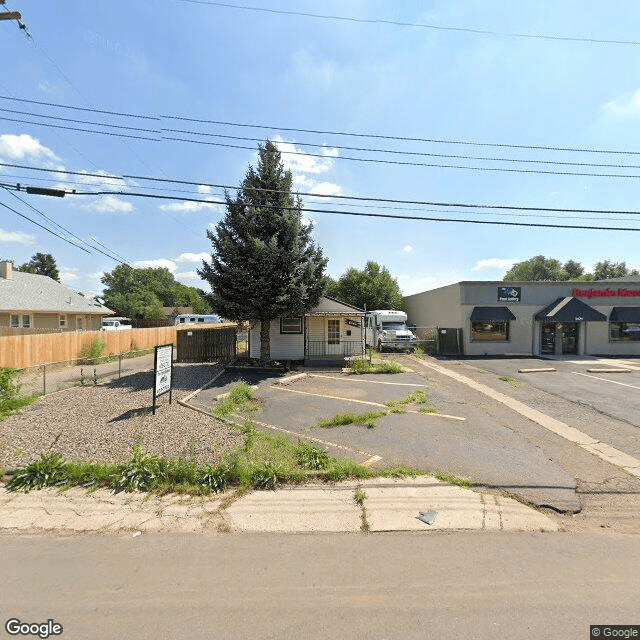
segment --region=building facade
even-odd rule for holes
[[[460,353],[471,355],[613,355],[617,356],[640,355],[640,280],[576,282],[534,282],[466,281],[405,297],[410,324],[419,327],[437,327],[439,339],[446,340],[455,330]]]

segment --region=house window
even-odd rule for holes
[[[284,318],[284,317],[280,319],[280,334],[302,334],[302,317],[292,317]]]
[[[330,345],[340,345],[340,319],[328,319],[327,330],[327,343]]]
[[[10,317],[10,328],[19,328],[21,327],[26,328],[31,328],[31,319],[30,315],[23,315],[21,316],[17,314],[12,314]]]
[[[28,315],[23,315],[22,318],[22,326],[25,328],[30,328],[31,325],[30,320],[30,316]]]
[[[11,315],[10,324],[11,327],[14,328],[18,328],[19,326],[19,316],[17,315]]]
[[[640,341],[640,323],[611,322],[609,323],[610,333],[610,340],[615,342]]]
[[[487,342],[501,342],[509,340],[509,322],[503,321],[489,322],[479,321],[475,321],[471,323],[472,325],[472,341]]]
[[[67,320],[66,315],[60,315],[59,318],[59,327],[62,328],[66,328],[67,326]]]

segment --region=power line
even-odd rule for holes
[[[546,223],[532,223],[490,220],[473,220],[458,218],[450,218],[415,216],[404,216],[393,214],[389,214],[334,210],[330,209],[319,209],[302,207],[302,212],[315,213],[324,213],[365,217],[419,221],[454,222],[459,223],[529,227],[562,229],[612,231],[623,231],[640,232],[640,227],[616,227],[573,225],[565,225]],[[136,192],[115,192],[117,195],[125,195],[131,197],[140,197],[156,199],[163,199],[223,205],[227,202],[192,198],[169,196],[157,194],[151,194]],[[295,211],[299,211],[298,207],[267,205],[256,205],[256,208],[262,208]],[[95,196],[114,192],[80,192],[76,191],[72,195],[80,196],[87,195]]]
[[[366,147],[356,147],[330,144],[332,145],[297,141],[287,142],[283,144],[290,144],[300,147],[306,147],[391,154],[398,155],[446,158],[483,161],[566,166],[599,167],[621,169],[640,169],[640,165],[627,165],[607,163],[592,163],[536,159],[494,157],[453,154],[444,154],[432,152],[411,151]],[[261,143],[264,139],[250,137],[170,128],[154,129],[75,119],[4,108],[0,107],[0,111],[53,120],[135,131],[160,135],[164,132],[179,133],[190,135],[256,142]],[[162,137],[167,140],[178,140],[183,142],[202,143],[202,141],[168,137]],[[95,133],[110,133],[91,130],[73,128],[72,130]],[[32,121],[17,120],[12,121],[34,124]],[[330,160],[334,156],[319,156]],[[35,123],[46,127],[45,123]],[[281,153],[290,153],[285,150]],[[153,141],[161,141],[154,138]]]
[[[45,219],[53,224],[59,229],[78,241],[82,244],[87,246],[117,262],[122,262],[114,257],[115,253],[113,252],[107,247],[103,245],[102,246],[114,255],[110,255],[96,247],[94,247],[65,227],[56,222],[53,218],[45,214],[40,210],[17,195],[11,190],[4,185],[0,185],[7,192],[22,203],[40,215]],[[67,239],[66,241],[89,254],[92,253],[82,246],[75,243]],[[25,216],[22,216],[40,226],[51,233],[63,239],[63,237],[56,234],[48,228],[38,224],[38,223]],[[127,262],[124,258],[125,263]]]
[[[640,210],[613,210],[562,208],[512,205],[494,205],[490,204],[445,202],[420,200],[411,200],[375,197],[319,194],[304,192],[295,192],[299,195],[307,197],[340,199],[345,200],[419,205],[481,209],[556,212],[631,215],[640,215]],[[202,186],[240,191],[245,190],[272,193],[285,193],[281,190],[252,188],[199,181],[193,181],[145,176],[140,176],[124,174],[123,176],[105,176],[101,174],[93,174],[85,172],[78,172],[17,164],[0,162],[0,166],[52,173],[74,175],[107,179],[117,179],[123,181],[129,179],[197,186]],[[113,194],[118,192],[105,190],[104,194]],[[123,192],[119,195],[128,195],[128,192]],[[196,201],[209,202],[201,199]],[[88,195],[97,192],[87,192]]]
[[[134,118],[139,118],[160,121],[164,119],[178,120],[235,127],[252,128],[291,132],[379,139],[409,142],[421,142],[437,144],[466,145],[473,146],[566,152],[629,155],[640,155],[640,151],[603,149],[544,145],[533,145],[510,143],[498,143],[463,140],[397,136],[374,133],[366,133],[298,128],[259,124],[234,122],[175,115],[152,116],[141,114],[92,109],[57,103],[44,102],[0,95],[0,99],[61,108],[73,110],[90,111],[106,114]]]
[[[259,12],[272,14],[298,16],[318,19],[367,24],[377,24],[428,29],[442,31],[459,32],[480,35],[488,35],[517,38],[536,39],[603,44],[630,45],[640,45],[639,41],[601,39],[584,37],[540,34],[530,34],[515,32],[505,32],[467,27],[456,27],[422,23],[404,22],[378,18],[371,19],[296,11],[286,10],[281,10],[219,2],[211,0],[178,0],[193,4],[208,5],[239,10]]]
[[[329,159],[344,160],[376,164],[437,168],[444,168],[485,172],[495,172],[518,173],[538,175],[555,175],[570,176],[635,179],[640,178],[639,174],[596,173],[573,171],[556,171],[540,169],[521,169],[506,167],[487,167],[451,164],[416,162],[345,156],[328,156],[319,154],[291,151],[279,149],[281,155],[289,155],[320,158],[325,160]],[[54,124],[22,120],[0,116],[0,120],[3,120],[34,125],[116,137],[159,142],[157,138],[80,128]],[[230,144],[163,136],[162,139],[166,140],[228,148],[254,150],[256,148],[243,145],[236,145]]]
[[[25,219],[48,232],[49,233],[54,236],[89,254],[91,253],[84,248],[72,242],[66,238],[60,235],[43,225],[23,214],[18,211],[5,203],[0,201],[0,205],[11,211],[17,215]]]

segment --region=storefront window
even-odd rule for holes
[[[472,325],[472,341],[480,341],[484,342],[493,341],[509,341],[509,322],[502,321],[492,322],[475,321],[471,323]]]
[[[640,323],[609,322],[610,332],[610,341],[640,341]]]

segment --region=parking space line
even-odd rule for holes
[[[323,398],[333,399],[346,401],[386,408],[386,405],[380,403],[340,397],[333,396],[314,393],[291,389],[284,387],[276,386],[278,387],[273,386],[270,388],[282,391],[295,393]]]
[[[587,374],[573,371],[574,374],[599,380],[604,381],[622,386],[628,387],[640,390],[640,386],[632,385],[599,377],[597,376]]]
[[[465,376],[433,363],[415,359],[418,363],[453,379],[501,403],[546,429],[576,444],[584,450],[601,459],[623,469],[632,475],[640,477],[640,460],[594,438],[570,425],[555,419],[523,403],[484,384],[475,381]]]
[[[340,380],[352,382],[379,384],[400,386],[425,387],[431,386],[429,385],[414,383],[406,383],[390,382],[374,380],[364,379],[354,379],[353,376],[347,376],[343,377],[323,375],[319,374],[308,374],[308,377],[322,378]]]

